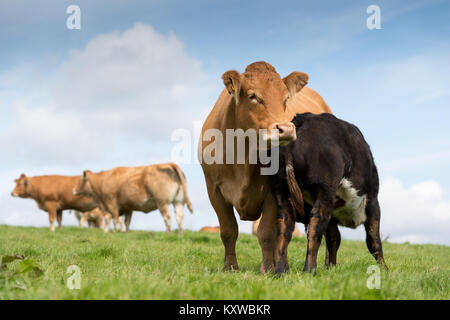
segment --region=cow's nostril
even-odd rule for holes
[[[286,131],[278,124],[276,124],[276,129],[278,129],[279,133],[282,134]]]

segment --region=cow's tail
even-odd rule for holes
[[[177,174],[181,182],[183,190],[184,196],[184,201],[192,215],[193,212],[193,207],[191,202],[188,196],[187,189],[187,185],[186,180],[184,174],[177,164],[172,163],[171,165]]]
[[[292,156],[288,150],[286,150],[286,178],[288,183],[289,191],[291,196],[290,198],[290,202],[292,206],[300,217],[300,221],[305,221],[304,203],[303,198],[302,192],[296,180],[294,171],[293,162]]]

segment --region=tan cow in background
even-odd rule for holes
[[[62,214],[63,210],[76,210],[82,212],[90,211],[97,207],[96,201],[89,197],[74,195],[72,191],[79,179],[79,176],[69,176],[51,175],[31,177],[29,178],[23,173],[19,178],[15,180],[16,185],[11,194],[13,197],[28,198],[35,200],[39,208],[49,213],[50,230],[55,231],[54,222],[56,217],[58,223],[58,227],[62,228]]]
[[[253,235],[257,235],[257,232],[260,221],[260,218],[252,223],[252,233]],[[300,231],[297,224],[295,224],[295,228],[292,234],[292,236],[298,237],[302,237],[305,235],[300,232]]]
[[[133,211],[139,211],[147,213],[158,208],[166,224],[166,231],[170,233],[171,227],[171,218],[168,205],[173,204],[179,229],[178,229],[180,236],[182,233],[182,223],[184,215],[183,210],[185,203],[192,214],[193,208],[188,196],[185,176],[179,167],[173,163],[166,164],[159,164],[137,167],[118,167],[111,170],[94,173],[88,170],[84,171],[73,191],[74,194],[92,197],[99,205],[103,209],[111,214],[116,226],[120,215],[124,215],[125,219],[126,231],[128,231],[131,220],[131,215]],[[105,225],[105,231],[108,231],[108,225]]]

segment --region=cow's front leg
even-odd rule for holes
[[[333,198],[323,196],[319,196],[315,202],[312,210],[310,214],[310,218],[308,227],[307,238],[307,253],[304,267],[303,271],[306,272],[316,273],[317,265],[317,256],[319,248],[321,243],[322,237],[326,230],[330,219],[333,207]]]
[[[225,249],[224,264],[223,271],[235,271],[239,269],[238,266],[235,249],[238,236],[238,227],[232,205],[226,202],[218,188],[214,188],[214,184],[208,184],[208,179],[207,181],[208,195],[211,203],[217,215],[219,222],[221,239]]]
[[[262,250],[262,262],[260,268],[261,273],[271,272],[275,272],[275,264],[278,259],[276,250],[278,246],[277,243],[277,207],[274,199],[271,192],[268,192],[267,196],[264,202],[262,215],[258,229],[258,240]]]
[[[51,202],[47,202],[46,204],[45,202],[45,207],[47,210],[49,216],[50,230],[50,231],[54,232],[55,230],[55,226],[54,226],[56,215],[57,217],[57,207],[55,203]]]

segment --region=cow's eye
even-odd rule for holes
[[[257,98],[256,94],[250,94],[249,96],[249,100],[253,103],[258,103],[259,101],[258,96]]]

